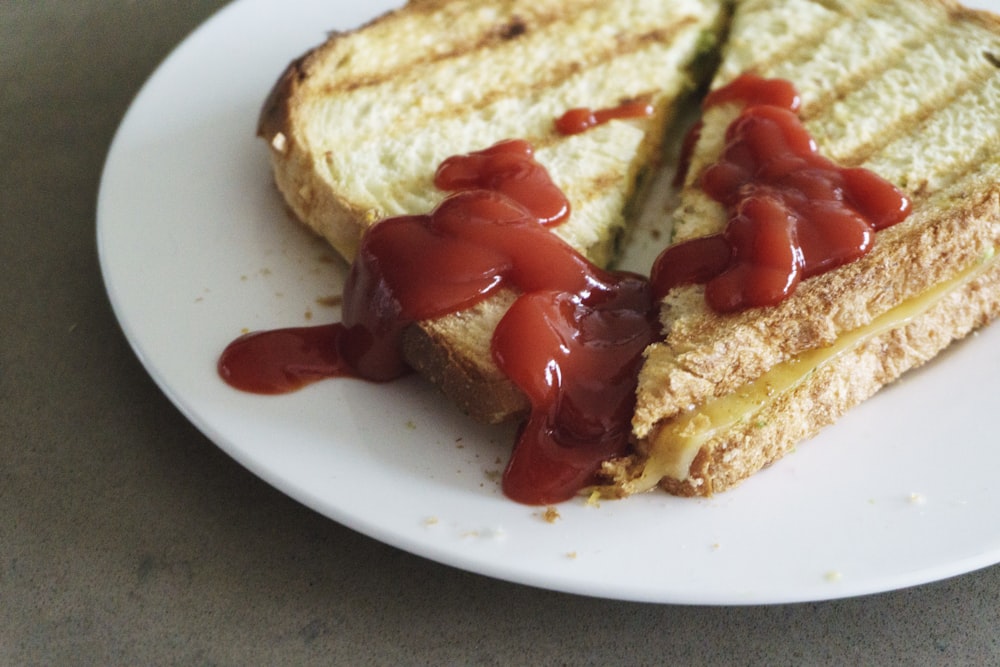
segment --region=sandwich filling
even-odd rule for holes
[[[688,479],[693,461],[704,445],[715,437],[741,424],[752,422],[756,416],[783,395],[793,391],[817,371],[842,355],[889,331],[901,328],[928,311],[950,294],[975,280],[996,264],[997,255],[994,248],[978,263],[964,270],[952,279],[902,303],[873,320],[868,325],[842,335],[830,346],[809,351],[775,366],[756,380],[729,394],[711,399],[699,407],[659,425],[640,446],[646,458],[641,473],[629,485],[630,494],[654,488],[663,477],[681,481]]]

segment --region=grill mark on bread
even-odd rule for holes
[[[822,144],[825,122],[841,134],[842,142],[849,142],[864,134],[842,124],[843,111],[838,117],[835,105],[861,99],[867,94],[870,99],[853,105],[868,109],[877,108],[882,98],[890,96],[879,90],[880,84],[891,90],[910,71],[915,73],[920,66],[908,62],[925,43],[933,56],[943,54],[956,61],[952,70],[957,76],[931,80],[910,96],[927,95],[927,103],[910,110],[900,106],[879,111],[879,119],[886,119],[885,112],[899,114],[885,122],[871,138],[849,146],[828,141],[823,150],[828,156],[846,166],[857,166],[869,161],[896,140],[917,133],[917,129],[968,92],[988,82],[997,65],[990,59],[991,50],[965,52],[957,45],[968,39],[968,24],[956,23],[957,18],[969,18],[967,11],[943,0],[935,10],[902,22],[898,18],[905,9],[905,3],[868,3],[862,13],[852,16],[841,15],[837,25],[853,33],[866,30],[872,16],[881,16],[899,27],[898,41],[890,42],[891,48],[874,50],[864,68],[853,67],[844,79],[822,87],[804,106],[800,115]],[[840,62],[817,52],[809,40],[799,39],[799,48],[784,49],[775,60],[779,64],[760,73],[780,77],[784,72],[780,69],[789,67],[818,79],[827,61]],[[902,184],[918,199],[928,194],[926,181]],[[825,25],[830,32],[837,28],[828,21]],[[972,168],[980,156],[962,168]],[[852,116],[861,122],[865,121],[856,112]],[[887,78],[894,76],[898,81],[886,83]]]
[[[629,58],[648,63],[657,51],[662,49],[666,58],[673,40],[699,21],[695,16],[683,15],[664,25],[654,25],[639,33],[620,35],[597,52],[589,52],[575,58],[569,57],[551,63],[523,81],[507,79],[493,82],[482,89],[473,97],[451,99],[444,90],[444,73],[439,75],[430,88],[407,83],[407,77],[414,82],[429,80],[423,67],[435,68],[435,64],[429,63],[414,68],[407,74],[399,73],[386,80],[370,80],[353,88],[353,93],[339,93],[337,97],[356,100],[352,103],[355,109],[368,104],[381,104],[381,99],[393,99],[400,112],[389,127],[380,121],[370,124],[360,117],[355,127],[355,141],[361,141],[372,132],[377,132],[379,143],[390,137],[405,138],[413,128],[449,120],[464,123],[464,119],[477,119],[499,129],[518,121],[518,134],[533,143],[549,134],[556,115],[567,109],[550,109],[552,117],[539,118],[538,112],[527,114],[519,119],[492,118],[489,113],[494,110],[501,114],[504,100],[530,97],[535,90],[551,99],[551,90],[565,84],[568,90],[574,75],[594,76],[593,72],[605,67],[611,72],[606,79],[613,84]],[[615,100],[586,100],[583,104],[612,105],[651,91],[631,91],[625,91]],[[524,49],[527,42],[495,47],[495,57],[502,61],[509,58],[502,49]],[[317,96],[323,98],[332,96],[332,88],[324,88]],[[483,60],[482,54],[472,54],[477,62]],[[456,56],[451,62],[462,63],[461,56]],[[477,73],[472,73],[478,79],[484,78]],[[317,144],[322,144],[322,138],[317,138]]]
[[[669,43],[677,34],[696,20],[691,17],[684,18],[665,27],[657,27],[641,34],[628,36],[615,42],[616,48],[589,55],[588,60],[570,60],[555,64],[546,70],[544,77],[521,83],[508,81],[498,82],[496,87],[477,96],[471,103],[463,101],[460,108],[449,104],[437,110],[422,113],[413,122],[423,124],[446,118],[471,115],[488,107],[503,99],[521,97],[528,91],[536,89],[542,91],[549,89],[583,71],[596,68],[629,55],[636,55]],[[398,86],[397,75],[391,75],[383,79],[375,79],[350,86],[351,91],[382,86],[393,87]],[[397,125],[394,129],[400,134],[405,134],[405,125]],[[333,94],[334,88],[324,90],[323,95]],[[420,73],[415,71],[411,75],[420,79]],[[435,63],[422,63],[426,67]],[[455,59],[463,54],[454,54]]]
[[[906,69],[900,67],[914,47],[927,42],[929,38],[939,36],[941,24],[925,19],[923,23],[896,22],[892,25],[900,31],[894,35],[895,41],[889,42],[884,39],[878,40],[879,47],[870,53],[868,61],[861,65],[848,68],[833,85],[825,86],[818,91],[813,98],[804,101],[800,115],[806,122],[827,112],[833,104],[846,98],[878,77],[885,76],[887,72],[897,69]],[[869,20],[877,14],[869,13],[860,20],[842,23],[852,32],[864,33],[872,25]],[[808,61],[813,63],[818,57],[814,50],[810,50]],[[881,3],[875,3],[874,9],[885,9]],[[876,39],[877,35],[873,34],[863,39]],[[804,62],[799,67],[806,67]]]
[[[865,163],[873,156],[881,152],[885,147],[902,138],[914,136],[920,127],[926,124],[930,119],[955,103],[971,91],[987,82],[993,73],[985,67],[977,71],[966,70],[967,76],[951,81],[952,85],[926,104],[921,105],[914,113],[902,114],[883,126],[881,131],[874,140],[858,146],[847,153],[837,156],[837,161],[847,166],[856,166]],[[919,194],[919,190],[915,190],[913,194]]]
[[[615,62],[628,55],[639,54],[660,44],[668,43],[676,32],[680,31],[694,19],[689,19],[672,25],[669,32],[657,28],[642,34],[630,36],[626,39],[617,41],[617,49],[603,51],[593,55],[587,61],[575,60],[557,64],[547,70],[544,78],[525,82],[521,85],[507,85],[490,90],[477,97],[473,104],[464,104],[460,110],[452,106],[447,106],[438,111],[423,115],[420,120],[421,124],[439,119],[463,115],[471,115],[493,105],[500,100],[508,98],[525,96],[526,92],[535,89],[543,91],[550,89],[583,71],[598,68],[607,63]],[[404,131],[404,126],[399,126],[400,133]],[[625,102],[624,97],[617,102]]]
[[[921,160],[926,153],[932,155],[936,146],[946,145],[955,127],[961,127],[974,122],[976,117],[988,116],[996,111],[991,105],[991,96],[1000,95],[1000,77],[994,76],[975,81],[980,85],[966,85],[966,90],[947,104],[941,106],[909,135],[903,134],[895,137],[901,149],[896,152],[897,143],[888,143],[866,161],[865,166],[883,172],[898,169],[902,162],[909,171],[889,174],[897,184],[909,191],[916,203],[971,175],[984,174],[993,168],[1000,150],[1000,128],[996,124],[978,129],[978,144],[971,150],[949,153],[947,161],[940,158],[917,163],[913,159],[906,161],[908,155]]]
[[[358,90],[387,84],[398,85],[401,80],[420,77],[419,70],[434,67],[451,60],[456,60],[469,55],[515,47],[513,43],[520,39],[531,39],[542,41],[551,39],[549,27],[555,25],[562,31],[567,30],[565,15],[556,12],[546,14],[537,14],[530,16],[515,15],[500,23],[491,25],[472,39],[450,45],[449,49],[418,56],[407,61],[404,66],[366,76],[352,77],[342,84],[336,82],[328,83],[319,90],[322,95],[349,93]],[[660,31],[665,35],[672,35],[681,27],[695,21],[692,17],[684,16],[681,21],[676,21],[666,25],[667,30],[660,26],[648,32],[654,33]],[[586,13],[599,10],[605,3],[601,0],[585,4],[577,10],[576,18],[583,17]],[[429,7],[427,13],[432,14],[435,10]]]
[[[832,6],[838,3],[822,2],[816,2],[831,11],[830,15],[823,21],[817,23],[812,30],[800,32],[794,35],[791,41],[778,51],[769,51],[761,53],[758,57],[752,58],[743,64],[742,71],[762,73],[769,69],[772,63],[791,60],[798,54],[809,54],[816,43],[821,41],[823,35],[848,19],[840,8]],[[877,0],[864,4],[865,11],[878,4]],[[733,78],[742,72],[729,72]],[[777,37],[771,34],[770,38]]]
[[[811,31],[801,33],[782,49],[767,53],[762,59],[749,61],[743,69],[767,76],[789,77],[788,72],[794,72],[796,79],[814,77],[823,81],[818,90],[806,87],[800,116],[807,121],[825,112],[830,104],[845,97],[869,80],[902,60],[914,45],[923,43],[929,35],[939,31],[947,16],[946,12],[936,15],[907,16],[905,22],[898,19],[906,13],[906,2],[891,2],[874,1],[859,5],[849,10],[830,2],[815,2],[837,13],[813,27]],[[866,43],[871,50],[864,61],[847,65],[841,56],[817,52],[817,41],[821,48],[828,43],[828,34],[839,30],[850,33],[859,43]],[[890,25],[895,32],[888,40],[876,25],[876,21]]]
[[[970,91],[988,83],[995,71],[973,51],[966,50],[963,41],[968,38],[967,26],[947,24],[943,27],[936,22],[932,24],[933,34],[924,39],[909,40],[900,47],[878,72],[869,72],[862,84],[849,90],[837,90],[836,99],[825,100],[813,114],[805,113],[807,124],[832,158],[843,164],[851,166],[860,164],[901,137],[919,135],[914,131],[942,110],[946,109]],[[929,77],[921,73],[926,69],[940,69],[945,66],[955,76]],[[879,125],[876,132],[871,123],[872,118],[878,118]],[[887,107],[885,99],[902,100]],[[845,123],[844,117],[852,117],[852,121]],[[820,94],[819,99],[834,96]],[[857,109],[864,109],[866,113],[857,113]]]
[[[401,77],[414,68],[436,64],[478,50],[486,50],[530,32],[539,33],[545,32],[552,24],[566,26],[566,16],[556,8],[546,11],[544,5],[553,3],[540,2],[523,9],[522,13],[511,13],[505,20],[491,23],[482,21],[475,16],[451,14],[457,28],[467,25],[476,27],[464,38],[460,29],[453,30],[448,38],[450,48],[438,50],[433,48],[420,55],[411,53],[405,60],[405,66],[382,67],[380,72],[365,75],[350,73],[345,86],[332,85],[325,91],[350,91]],[[394,27],[397,20],[403,23],[403,30],[407,30],[407,22],[417,26],[424,22],[432,25],[442,17],[447,21],[449,5],[448,0],[410,0],[404,7],[378,17],[358,30],[346,32],[345,36],[383,24]],[[602,8],[606,4],[601,0],[579,1],[576,13],[577,17]],[[498,16],[523,3],[512,1],[506,3],[505,8],[497,11]],[[349,59],[354,52],[348,52],[341,57]]]

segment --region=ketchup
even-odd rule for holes
[[[340,355],[336,342],[344,328],[340,323],[326,325],[278,329],[249,333],[235,340],[226,347],[217,364],[218,374],[231,386],[244,391],[261,394],[282,394],[297,390],[309,384],[327,378],[353,376],[352,370]]]
[[[259,332],[236,339],[223,353],[218,363],[220,376],[235,387],[260,393],[282,393],[324,377],[342,376],[387,382],[409,371],[400,353],[400,335],[411,323],[466,309],[506,285],[522,292],[496,329],[490,349],[498,366],[528,396],[532,412],[522,427],[503,481],[504,492],[514,500],[534,505],[565,501],[590,483],[604,459],[627,452],[641,351],[657,337],[656,311],[648,281],[639,275],[602,271],[548,229],[568,216],[569,203],[534,157],[529,143],[511,139],[481,151],[445,160],[436,173],[435,185],[451,193],[429,214],[388,218],[366,231],[346,281],[342,322],[327,326]]]
[[[796,113],[801,106],[801,99],[793,84],[783,79],[767,79],[748,73],[739,77],[728,85],[710,92],[702,102],[702,110],[727,103],[740,102],[746,106],[767,105],[785,108]],[[691,155],[700,137],[704,122],[700,118],[686,135],[681,147],[678,168],[674,181],[675,188],[682,185],[690,164]]]
[[[661,298],[677,285],[704,282],[706,300],[713,309],[722,313],[777,304],[794,292],[800,281],[858,259],[871,249],[875,232],[904,220],[912,209],[909,199],[891,183],[862,168],[842,168],[817,153],[816,144],[797,116],[801,98],[790,83],[746,74],[708,96],[705,106],[741,101],[745,108],[727,130],[725,151],[719,160],[700,175],[701,189],[727,209],[728,225],[721,234],[693,239],[667,248],[654,263],[651,279],[656,297]]]
[[[556,225],[566,220],[570,212],[569,203],[562,191],[552,181],[544,167],[533,158],[533,147],[522,139],[511,139],[500,142],[489,148],[466,155],[449,157],[438,167],[434,181],[438,188],[445,191],[458,191],[478,189],[492,190],[505,195],[520,203],[541,223],[547,225]]]
[[[649,117],[653,115],[654,111],[652,104],[644,100],[637,100],[623,103],[615,107],[596,110],[586,107],[570,109],[557,119],[555,125],[558,132],[564,135],[570,135],[582,133],[592,128],[615,119],[623,119]]]

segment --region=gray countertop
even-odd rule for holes
[[[95,248],[95,207],[100,171],[116,126],[144,80],[179,41],[224,2],[217,0],[0,1],[0,145],[4,159],[0,172],[0,647],[0,664],[173,664],[185,665],[312,664],[665,664],[1000,664],[1000,566],[896,593],[824,603],[742,608],[668,606],[594,600],[501,582],[432,563],[359,535],[285,497],[230,460],[186,421],[154,385],[130,350],[112,314],[101,280]]]

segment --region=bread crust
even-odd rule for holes
[[[317,47],[289,64],[275,84],[266,99],[258,119],[257,136],[266,140],[270,146],[269,157],[276,186],[294,215],[317,234],[327,240],[341,256],[349,260],[356,252],[363,228],[355,222],[365,214],[339,195],[321,176],[314,156],[303,143],[293,121],[294,109],[298,106],[303,83],[322,47]]]
[[[685,480],[662,479],[661,487],[672,494],[686,496],[707,496],[730,489],[777,460],[889,384],[900,378],[902,374],[931,360],[945,348],[1000,315],[1000,263],[994,262],[994,266],[985,274],[949,296],[929,311],[903,326],[875,337],[824,366],[796,389],[780,397],[740,426],[705,444],[691,465],[689,476]]]

